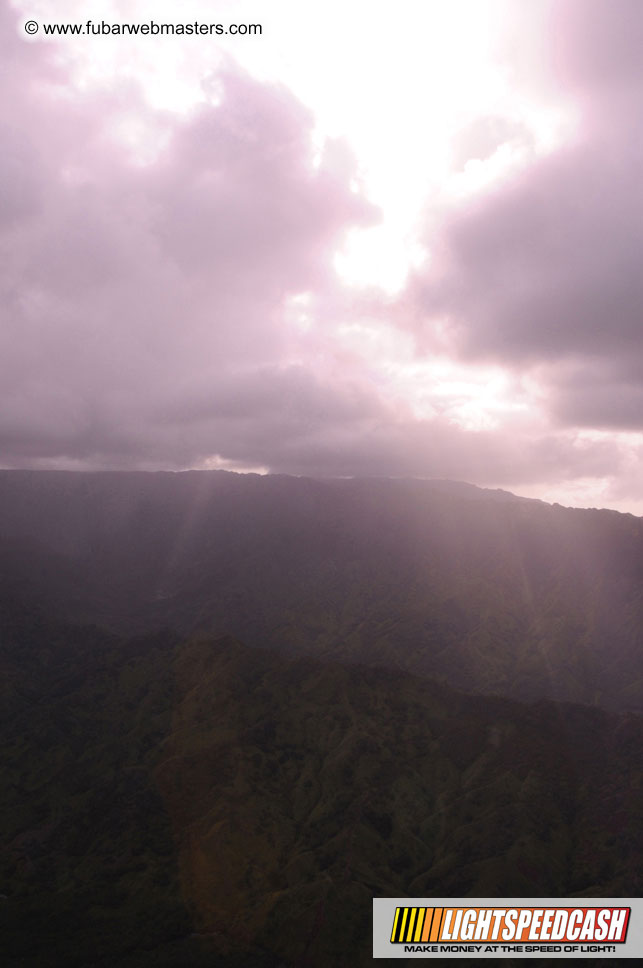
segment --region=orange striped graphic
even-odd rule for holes
[[[425,911],[424,925],[424,929],[421,938],[422,943],[426,943],[428,941],[433,919],[434,909],[432,908],[426,908]]]

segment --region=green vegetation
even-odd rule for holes
[[[446,686],[402,673],[287,656],[248,648],[229,638],[181,640],[171,632],[122,641],[92,628],[69,628],[48,620],[15,594],[0,613],[4,744],[0,817],[5,843],[0,875],[3,963],[25,966],[199,966],[356,965],[370,963],[371,896],[544,896],[639,895],[642,816],[640,756],[642,721],[635,715],[618,716],[592,708],[547,702],[526,705],[507,699],[463,695]]]

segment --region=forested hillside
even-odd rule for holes
[[[643,708],[643,521],[616,512],[567,509],[455,483],[393,480],[315,480],[208,472],[145,474],[0,472],[0,575],[20,581],[64,621],[95,623],[114,632],[143,634],[165,626],[183,634],[233,635],[251,646],[400,669],[441,679],[465,690],[527,698],[561,698],[619,709]]]
[[[372,896],[603,896],[640,894],[642,810],[640,754],[643,724],[640,717],[545,701],[525,705],[508,699],[469,696],[410,674],[252,649],[232,639],[182,639],[169,632],[124,641],[93,628],[69,628],[53,622],[14,591],[1,612],[3,788],[0,812],[5,847],[0,875],[3,959],[22,966],[226,966],[365,965],[370,962],[370,921]]]

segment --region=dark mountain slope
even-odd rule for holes
[[[242,967],[250,956],[256,966],[275,964],[248,945],[237,958],[229,951],[224,958],[194,935],[193,921],[181,896],[171,823],[154,778],[154,770],[171,727],[174,696],[172,657],[177,640],[167,633],[122,643],[92,628],[64,628],[50,621],[16,597],[0,613],[0,669],[2,685],[0,723],[2,731],[0,821],[2,844],[0,859],[0,942],[4,965],[38,968],[43,965],[91,968],[138,968],[187,965],[197,968]]]
[[[123,642],[92,629],[65,629],[27,612],[16,598],[3,612],[0,657],[3,675],[3,793],[0,811],[4,842],[0,872],[0,940],[6,965],[34,966],[255,965],[356,965],[370,963],[371,896],[602,896],[639,895],[642,817],[640,754],[643,724],[639,716],[617,716],[592,708],[547,702],[525,705],[509,700],[468,696],[404,673],[289,657],[245,647],[232,639],[180,642],[170,633]]]
[[[613,512],[572,510],[449,482],[366,480],[321,481],[212,472],[176,474],[97,474],[0,472],[0,588],[4,575],[28,584],[43,602],[69,620],[96,623],[131,635],[169,626],[181,633],[233,634],[253,646],[269,646],[302,654],[405,669],[416,674],[442,678],[466,690],[534,698],[546,696],[631,709],[643,708],[643,521]]]

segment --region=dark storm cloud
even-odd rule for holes
[[[586,141],[544,159],[524,174],[448,218],[435,242],[430,272],[414,281],[416,300],[428,317],[445,317],[453,340],[462,354],[512,361],[558,359],[562,355],[620,354],[640,351],[640,308],[643,289],[640,260],[643,237],[643,195],[636,192],[643,154],[622,137],[620,143]]]
[[[595,364],[563,366],[554,371],[550,378],[550,400],[553,414],[563,424],[585,425],[604,430],[636,431],[640,429],[643,411],[643,384],[638,364],[610,369],[603,361]]]
[[[600,384],[600,392],[592,396],[556,388],[551,400],[558,413],[576,425],[643,427],[643,408],[635,416],[635,401],[643,382],[643,272],[643,194],[640,187],[643,157],[640,115],[643,100],[643,5],[635,0],[563,0],[550,6],[547,31],[531,40],[542,47],[538,62],[543,90],[557,91],[561,100],[572,98],[579,112],[577,130],[567,143],[444,217],[440,226],[425,239],[432,256],[429,268],[414,276],[404,306],[421,342],[431,342],[437,320],[447,346],[468,360],[493,359],[520,369],[539,363],[539,380],[556,384],[560,371],[548,373],[548,366],[565,360]],[[614,376],[627,364],[631,375],[622,383]]]
[[[474,481],[479,484],[510,485],[518,487],[535,481],[543,484],[581,477],[604,477],[618,472],[623,459],[617,446],[609,442],[572,442],[554,435],[510,434],[494,430],[473,432],[457,427],[445,420],[417,421],[388,419],[383,421],[365,416],[359,423],[343,423],[335,427],[323,425],[312,431],[309,427],[301,437],[282,437],[265,462],[285,473],[307,475],[435,477]],[[256,441],[257,452],[261,451],[261,441]]]

